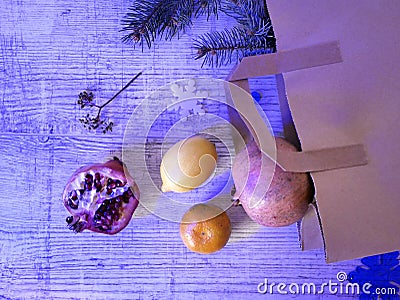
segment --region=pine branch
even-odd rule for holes
[[[257,0],[239,0],[235,1],[224,1],[221,10],[228,15],[235,18],[239,24],[230,30],[227,29],[222,32],[207,33],[197,38],[194,42],[194,46],[197,50],[198,55],[195,59],[205,58],[202,65],[218,66],[231,63],[234,56],[236,58],[236,62],[240,61],[243,57],[268,53],[275,52],[276,45],[273,31],[269,16],[263,1]]]
[[[235,18],[238,23],[245,26],[250,24],[247,23],[252,20],[259,19],[263,19],[265,20],[269,18],[266,10],[265,1],[263,0],[224,0],[220,10],[229,16]]]
[[[221,11],[237,20],[238,25],[232,29],[219,32],[207,33],[197,38],[194,43],[198,53],[196,59],[204,58],[202,66],[205,64],[218,66],[230,63],[233,57],[238,61],[247,56],[275,52],[275,40],[265,1],[260,0],[143,0],[134,0],[133,4],[122,21],[123,31],[128,33],[123,37],[123,42],[130,42],[139,43],[143,49],[145,42],[150,49],[155,40],[164,37],[167,41],[179,35],[192,25],[192,18],[207,14],[207,20],[212,15],[218,16],[218,12]]]
[[[231,1],[225,1],[221,9],[225,14],[229,16],[234,18],[239,24],[248,30],[250,34],[253,33],[260,32],[264,27],[269,26],[269,32],[267,32],[267,35],[274,36],[269,16],[266,5],[264,0],[237,0],[233,2]]]
[[[198,16],[206,15],[207,17],[207,21],[211,17],[209,16],[214,15],[218,17],[218,12],[221,8],[221,0],[197,0],[195,4],[195,17],[200,17]]]
[[[232,55],[235,50],[243,50],[246,48],[247,43],[244,38],[245,35],[240,28],[235,27],[230,30],[227,29],[221,32],[217,32],[207,33],[199,37],[194,42],[194,46],[197,50],[198,55],[195,59],[205,58],[204,59],[202,66],[205,64],[209,65],[214,66],[214,64],[218,66],[223,64],[227,64],[231,62]],[[237,56],[240,53],[237,51]]]
[[[143,49],[144,41],[145,41],[149,49],[156,39],[164,37],[168,40],[172,39],[175,35],[179,35],[180,32],[184,32],[192,24],[191,20],[194,9],[194,0],[157,0],[153,1],[145,0],[135,0],[128,12],[122,20],[123,29],[120,31],[129,32],[121,39],[125,42],[132,42],[141,44]]]
[[[249,35],[248,31],[245,28],[235,27],[229,30],[227,29],[221,32],[217,32],[207,33],[201,36],[193,43],[198,52],[196,59],[205,58],[202,65],[219,66],[231,63],[233,58],[234,58],[236,62],[241,60],[243,57],[268,53],[272,53],[271,41],[264,36],[265,26],[260,34],[259,32]]]
[[[159,33],[161,37],[165,34],[165,40],[171,40],[176,34],[179,39],[180,32],[183,32],[192,25],[192,16],[194,9],[194,0],[179,0],[177,1],[171,1],[169,7],[164,8],[170,13],[166,13],[165,17],[166,17],[163,25]]]
[[[157,32],[160,25],[160,16],[162,13],[163,0],[157,0],[155,1],[135,1],[133,5],[129,8],[129,12],[127,13],[122,21],[124,27],[121,31],[129,31],[129,33],[123,37],[123,42],[140,42],[143,46],[143,41],[145,41],[150,49],[151,44],[155,38],[155,33]]]

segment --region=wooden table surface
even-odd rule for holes
[[[197,20],[193,29],[178,40],[164,41],[147,51],[121,43],[120,22],[129,5],[129,1],[86,0],[82,1],[52,0],[1,0],[0,5],[0,148],[1,157],[0,246],[0,295],[2,299],[275,299],[300,298],[312,299],[355,298],[345,294],[299,295],[259,294],[256,288],[267,278],[269,283],[313,283],[320,285],[331,280],[335,281],[338,272],[349,272],[360,264],[359,260],[330,264],[325,263],[323,250],[303,252],[299,249],[296,225],[277,229],[260,227],[249,220],[240,207],[228,211],[233,223],[232,239],[223,250],[211,255],[200,255],[188,251],[179,238],[179,224],[148,212],[142,206],[126,229],[114,236],[84,232],[76,235],[67,228],[65,218],[68,214],[61,201],[61,195],[65,184],[72,172],[81,165],[105,160],[110,157],[121,154],[126,126],[135,108],[155,90],[177,80],[201,77],[224,79],[234,64],[218,68],[201,67],[201,62],[192,60],[196,53],[192,46],[192,39],[199,33],[221,29],[232,21],[222,16],[208,22],[204,19]],[[106,134],[87,132],[78,121],[82,114],[76,103],[78,92],[87,89],[94,91],[97,99],[107,100],[138,72],[143,69],[145,73],[104,112],[116,123],[113,132]],[[273,77],[251,81],[254,90],[262,94],[261,102],[277,135],[283,133]],[[165,121],[155,130],[155,135],[163,133],[172,125]],[[153,143],[146,153],[159,152],[159,144]],[[158,159],[150,167],[156,178]],[[146,120],[146,115],[134,116],[138,120]],[[133,175],[142,179],[143,173],[139,171]],[[200,194],[191,193],[192,201]]]

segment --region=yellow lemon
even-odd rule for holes
[[[175,192],[186,192],[198,187],[208,180],[215,170],[217,161],[217,154],[215,145],[206,139],[200,136],[193,136],[177,143],[168,150],[163,157],[160,168],[161,179],[163,183],[161,189],[164,192],[172,191]]]

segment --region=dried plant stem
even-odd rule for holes
[[[111,98],[103,104],[99,106],[97,105],[93,105],[98,108],[98,112],[96,118],[97,120],[100,116],[101,110],[110,103],[114,100],[136,80],[139,76],[143,74],[143,71],[141,71],[133,77],[128,83]]]
[[[95,108],[97,109],[97,113],[95,117],[92,117],[90,113],[88,113],[83,117],[78,120],[83,124],[83,126],[89,130],[95,130],[100,129],[104,134],[108,131],[112,131],[113,123],[106,119],[100,119],[101,113],[103,108],[109,104],[114,100],[134,82],[139,76],[143,74],[143,71],[141,71],[133,77],[122,89],[117,92],[114,96],[104,103],[100,105],[94,103],[94,96],[92,92],[88,91],[84,91],[79,94],[79,99],[77,103],[82,110],[86,107]]]

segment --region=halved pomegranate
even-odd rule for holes
[[[123,163],[117,158],[102,164],[94,164],[85,166],[78,169],[70,178],[63,192],[63,200],[65,208],[73,215],[67,217],[66,220],[70,229],[78,233],[86,229],[90,231],[113,235],[119,232],[127,226],[134,212],[138,205],[140,195],[138,187],[128,172],[124,168]]]

